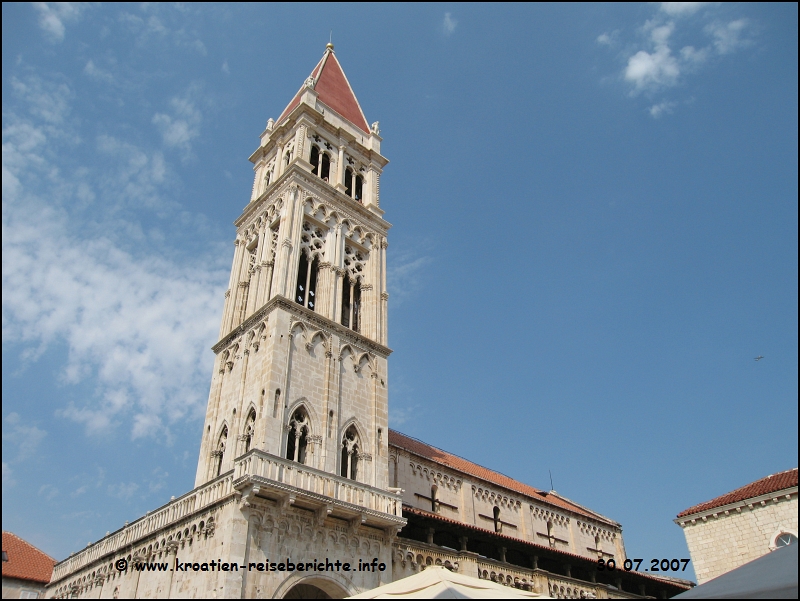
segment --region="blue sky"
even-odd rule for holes
[[[248,160],[269,117],[277,118],[321,56],[332,29],[337,54],[370,122],[380,120],[387,166],[380,189],[390,231],[390,407],[391,427],[541,488],[549,488],[549,469],[557,492],[623,523],[628,555],[646,559],[689,557],[681,530],[671,521],[679,511],[766,475],[797,466],[797,4],[487,5],[62,5],[4,3],[3,16],[3,525],[59,559],[192,488],[216,337],[233,248],[233,222],[249,199],[253,174]]]

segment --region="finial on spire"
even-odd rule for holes
[[[334,46],[332,42],[332,30],[331,28],[329,38],[329,42],[326,46],[326,50],[330,50],[332,53],[334,49]]]

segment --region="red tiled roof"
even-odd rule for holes
[[[402,508],[403,512],[463,527],[469,530],[481,532],[483,534],[503,538],[514,542],[539,548],[556,554],[575,559],[596,563],[597,559],[580,555],[548,546],[543,545],[515,537],[507,535],[449,518],[424,510],[403,504]],[[626,571],[625,573],[681,587],[685,589],[691,588],[686,584],[676,581],[677,579],[666,579],[635,571]]]
[[[578,514],[612,523],[613,521],[601,515],[590,511],[549,492],[545,492],[452,454],[390,429],[389,434],[389,444],[402,448],[412,453],[447,467],[478,478],[538,500]]]
[[[798,486],[798,467],[790,470],[771,475],[746,485],[733,491],[687,509],[678,514],[678,518],[701,512],[756,497]]]
[[[7,578],[13,578],[38,582],[47,584],[50,580],[56,560],[12,533],[2,531],[2,552],[7,555],[8,561],[2,561],[2,577]]]
[[[345,75],[333,51],[328,49],[310,75],[315,81],[314,90],[318,95],[318,100],[367,133],[370,131],[365,116]],[[304,84],[277,120],[276,124],[281,123],[299,103],[305,84]]]

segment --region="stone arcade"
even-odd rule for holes
[[[597,572],[597,558],[626,560],[620,524],[550,492],[538,490],[388,429],[386,248],[389,227],[380,208],[380,176],[387,161],[381,154],[378,122],[369,125],[330,43],[317,66],[277,120],[270,119],[253,156],[255,179],[250,201],[238,219],[233,266],[224,306],[194,489],[57,564],[46,595],[59,598],[337,598],[368,590],[438,563],[461,573],[559,597],[637,598],[643,595],[666,597],[686,589],[685,583],[629,572]]]

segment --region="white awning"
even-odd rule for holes
[[[798,599],[798,544],[793,544],[780,548],[677,596],[672,599],[702,599],[706,598],[729,599]]]

